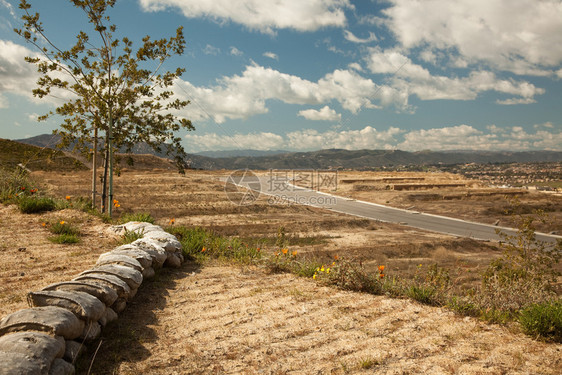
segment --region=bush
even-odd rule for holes
[[[74,235],[76,236],[80,234],[79,230],[76,227],[69,223],[63,220],[54,223],[49,226],[49,230],[54,234],[61,235]]]
[[[529,335],[537,337],[542,337],[557,342],[562,343],[562,301],[553,301],[555,302],[550,301],[531,305],[521,311],[519,317],[519,321],[522,327],[523,331]]]
[[[56,202],[52,199],[47,197],[25,196],[20,196],[17,200],[17,204],[21,212],[27,214],[38,213],[55,210],[56,206]]]

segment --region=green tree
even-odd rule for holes
[[[43,120],[55,115],[63,116],[64,121],[56,132],[62,137],[61,148],[75,143],[75,148],[90,156],[90,147],[94,146],[91,154],[95,166],[99,138],[103,140],[100,144],[104,157],[104,173],[102,177],[102,212],[107,208],[111,214],[113,162],[113,150],[123,148],[130,153],[135,143],[144,142],[157,151],[165,151],[174,157],[179,169],[183,170],[186,155],[179,138],[173,135],[180,129],[194,130],[191,121],[176,114],[190,102],[175,98],[171,88],[186,69],[181,68],[171,71],[160,72],[169,58],[183,53],[185,45],[182,27],[177,28],[175,37],[154,40],[149,36],[143,37],[141,47],[134,50],[132,41],[128,37],[115,38],[117,27],[106,13],[115,6],[116,0],[69,0],[71,4],[85,13],[91,29],[88,33],[81,31],[77,34],[75,44],[69,49],[63,49],[50,39],[40,19],[39,13],[33,12],[29,0],[20,0],[19,7],[22,11],[23,28],[13,30],[40,51],[39,57],[26,57],[26,61],[36,65],[40,76],[32,95],[42,98],[62,90],[70,94],[70,98],[62,105],[39,118]],[[92,193],[95,203],[96,185],[96,168],[93,168]]]

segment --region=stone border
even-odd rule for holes
[[[0,320],[0,374],[56,374],[66,375],[75,373],[74,363],[85,348],[84,344],[97,339],[105,326],[116,319],[133,297],[144,280],[152,278],[155,274],[155,270],[166,266],[177,268],[184,262],[181,244],[174,235],[166,232],[159,226],[144,222],[131,222],[110,227],[109,231],[114,234],[123,235],[129,232],[139,233],[144,236],[129,244],[120,246],[100,255],[94,267],[81,273],[72,280],[53,284],[38,291],[28,293],[27,299],[30,308],[11,313]]]

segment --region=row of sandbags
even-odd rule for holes
[[[155,270],[164,266],[179,267],[184,261],[179,241],[160,227],[149,223],[131,222],[126,224],[110,227],[111,231],[120,235],[130,232],[142,233],[143,237],[127,245],[120,246],[100,256],[95,266],[91,269],[83,272],[71,280],[50,285],[38,291],[28,293],[27,297],[30,308],[18,311],[7,316],[0,320],[0,375],[37,374],[73,374],[75,369],[73,364],[81,352],[85,349],[84,344],[98,338],[103,327],[110,322],[116,319],[136,293],[143,280],[154,276]]]

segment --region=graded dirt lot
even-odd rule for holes
[[[562,345],[539,343],[519,333],[515,327],[500,327],[457,316],[445,309],[428,307],[409,301],[345,292],[322,286],[312,280],[283,274],[266,274],[264,270],[219,264],[198,269],[188,262],[179,271],[163,271],[154,281],[144,284],[134,301],[114,325],[105,330],[99,349],[92,346],[79,367],[79,373],[86,373],[93,357],[92,374],[285,373],[378,373],[555,374],[562,365]],[[235,236],[272,251],[279,233],[284,233],[288,246],[304,257],[312,255],[329,260],[335,255],[355,259],[374,270],[380,264],[386,265],[388,274],[411,278],[421,265],[437,264],[449,268],[458,288],[464,288],[476,283],[484,266],[501,252],[496,245],[421,231],[396,224],[385,224],[304,206],[271,203],[263,196],[251,205],[237,205],[229,200],[220,177],[227,176],[229,172],[188,171],[185,176],[165,170],[137,171],[124,169],[116,179],[115,196],[121,206],[114,212],[117,216],[125,212],[150,212],[165,227],[173,217],[176,225],[199,225],[227,236]],[[3,258],[0,270],[0,316],[26,306],[25,294],[54,282],[68,279],[94,264],[98,254],[115,246],[117,239],[107,237],[102,220],[73,210],[60,211],[43,215],[22,215],[12,206],[0,207],[0,254]],[[431,200],[419,199],[412,204],[410,194],[466,194],[466,187],[430,188],[418,191],[380,190],[353,187],[373,183],[340,181],[336,193],[398,206],[415,205],[419,211],[431,212],[435,205],[444,204],[448,211],[440,214],[465,215],[476,221],[475,211],[490,223],[498,219],[490,208],[503,208],[504,200],[492,195],[479,206],[484,198]],[[88,196],[90,176],[88,172],[57,173],[34,172],[32,176],[40,182],[41,187],[60,197]],[[47,220],[68,220],[79,226],[83,234],[81,244],[56,246],[47,240],[49,233],[41,224]],[[523,205],[551,205],[550,213],[560,215],[562,203],[559,197],[546,199],[527,192]],[[349,174],[339,174],[339,179],[373,179],[381,176]],[[560,216],[558,220],[546,230],[559,230]],[[471,193],[482,189],[476,183]]]

